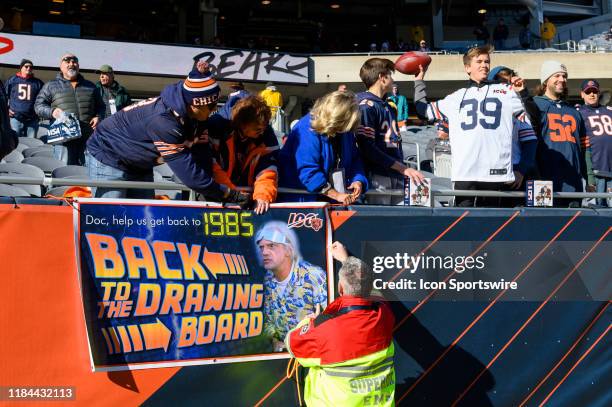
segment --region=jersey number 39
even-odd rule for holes
[[[471,130],[477,127],[478,123],[483,128],[493,130],[499,128],[501,117],[501,101],[496,98],[485,98],[480,103],[475,99],[471,99],[463,100],[461,104],[461,109],[466,108],[467,120],[461,123],[462,130]],[[485,116],[478,121],[478,111]]]

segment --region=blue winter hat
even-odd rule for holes
[[[217,102],[219,97],[220,88],[214,77],[210,71],[208,63],[199,60],[194,66],[194,67],[187,77],[183,82],[182,91],[183,98],[188,105],[201,106],[212,104]]]
[[[505,66],[497,66],[490,70],[490,71],[487,77],[488,81],[494,81],[496,76],[503,70],[511,71],[513,70]]]

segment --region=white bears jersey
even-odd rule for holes
[[[448,120],[449,135],[452,152],[452,181],[507,182],[514,181],[514,174],[512,168],[512,149],[514,124],[513,119],[527,121],[522,101],[510,85],[494,83],[480,86],[475,85],[460,89],[441,100],[429,104],[427,110],[429,120]]]

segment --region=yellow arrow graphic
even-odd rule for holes
[[[202,261],[213,276],[216,280],[218,274],[230,274],[228,267],[224,258],[224,253],[219,253],[207,251],[206,247],[202,256]]]
[[[163,348],[167,352],[170,341],[171,336],[171,332],[157,317],[155,323],[141,324],[140,326],[144,340],[146,350],[158,349]]]

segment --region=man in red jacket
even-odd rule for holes
[[[286,337],[286,347],[302,366],[310,368],[305,384],[304,394],[307,405],[362,406],[366,405],[379,406],[393,406],[395,389],[394,348],[392,337],[394,317],[390,308],[382,299],[370,297],[373,279],[371,269],[361,260],[348,255],[345,247],[339,241],[332,244],[332,256],[343,263],[339,273],[338,289],[339,297],[327,307],[323,313],[310,316],[299,323]]]

